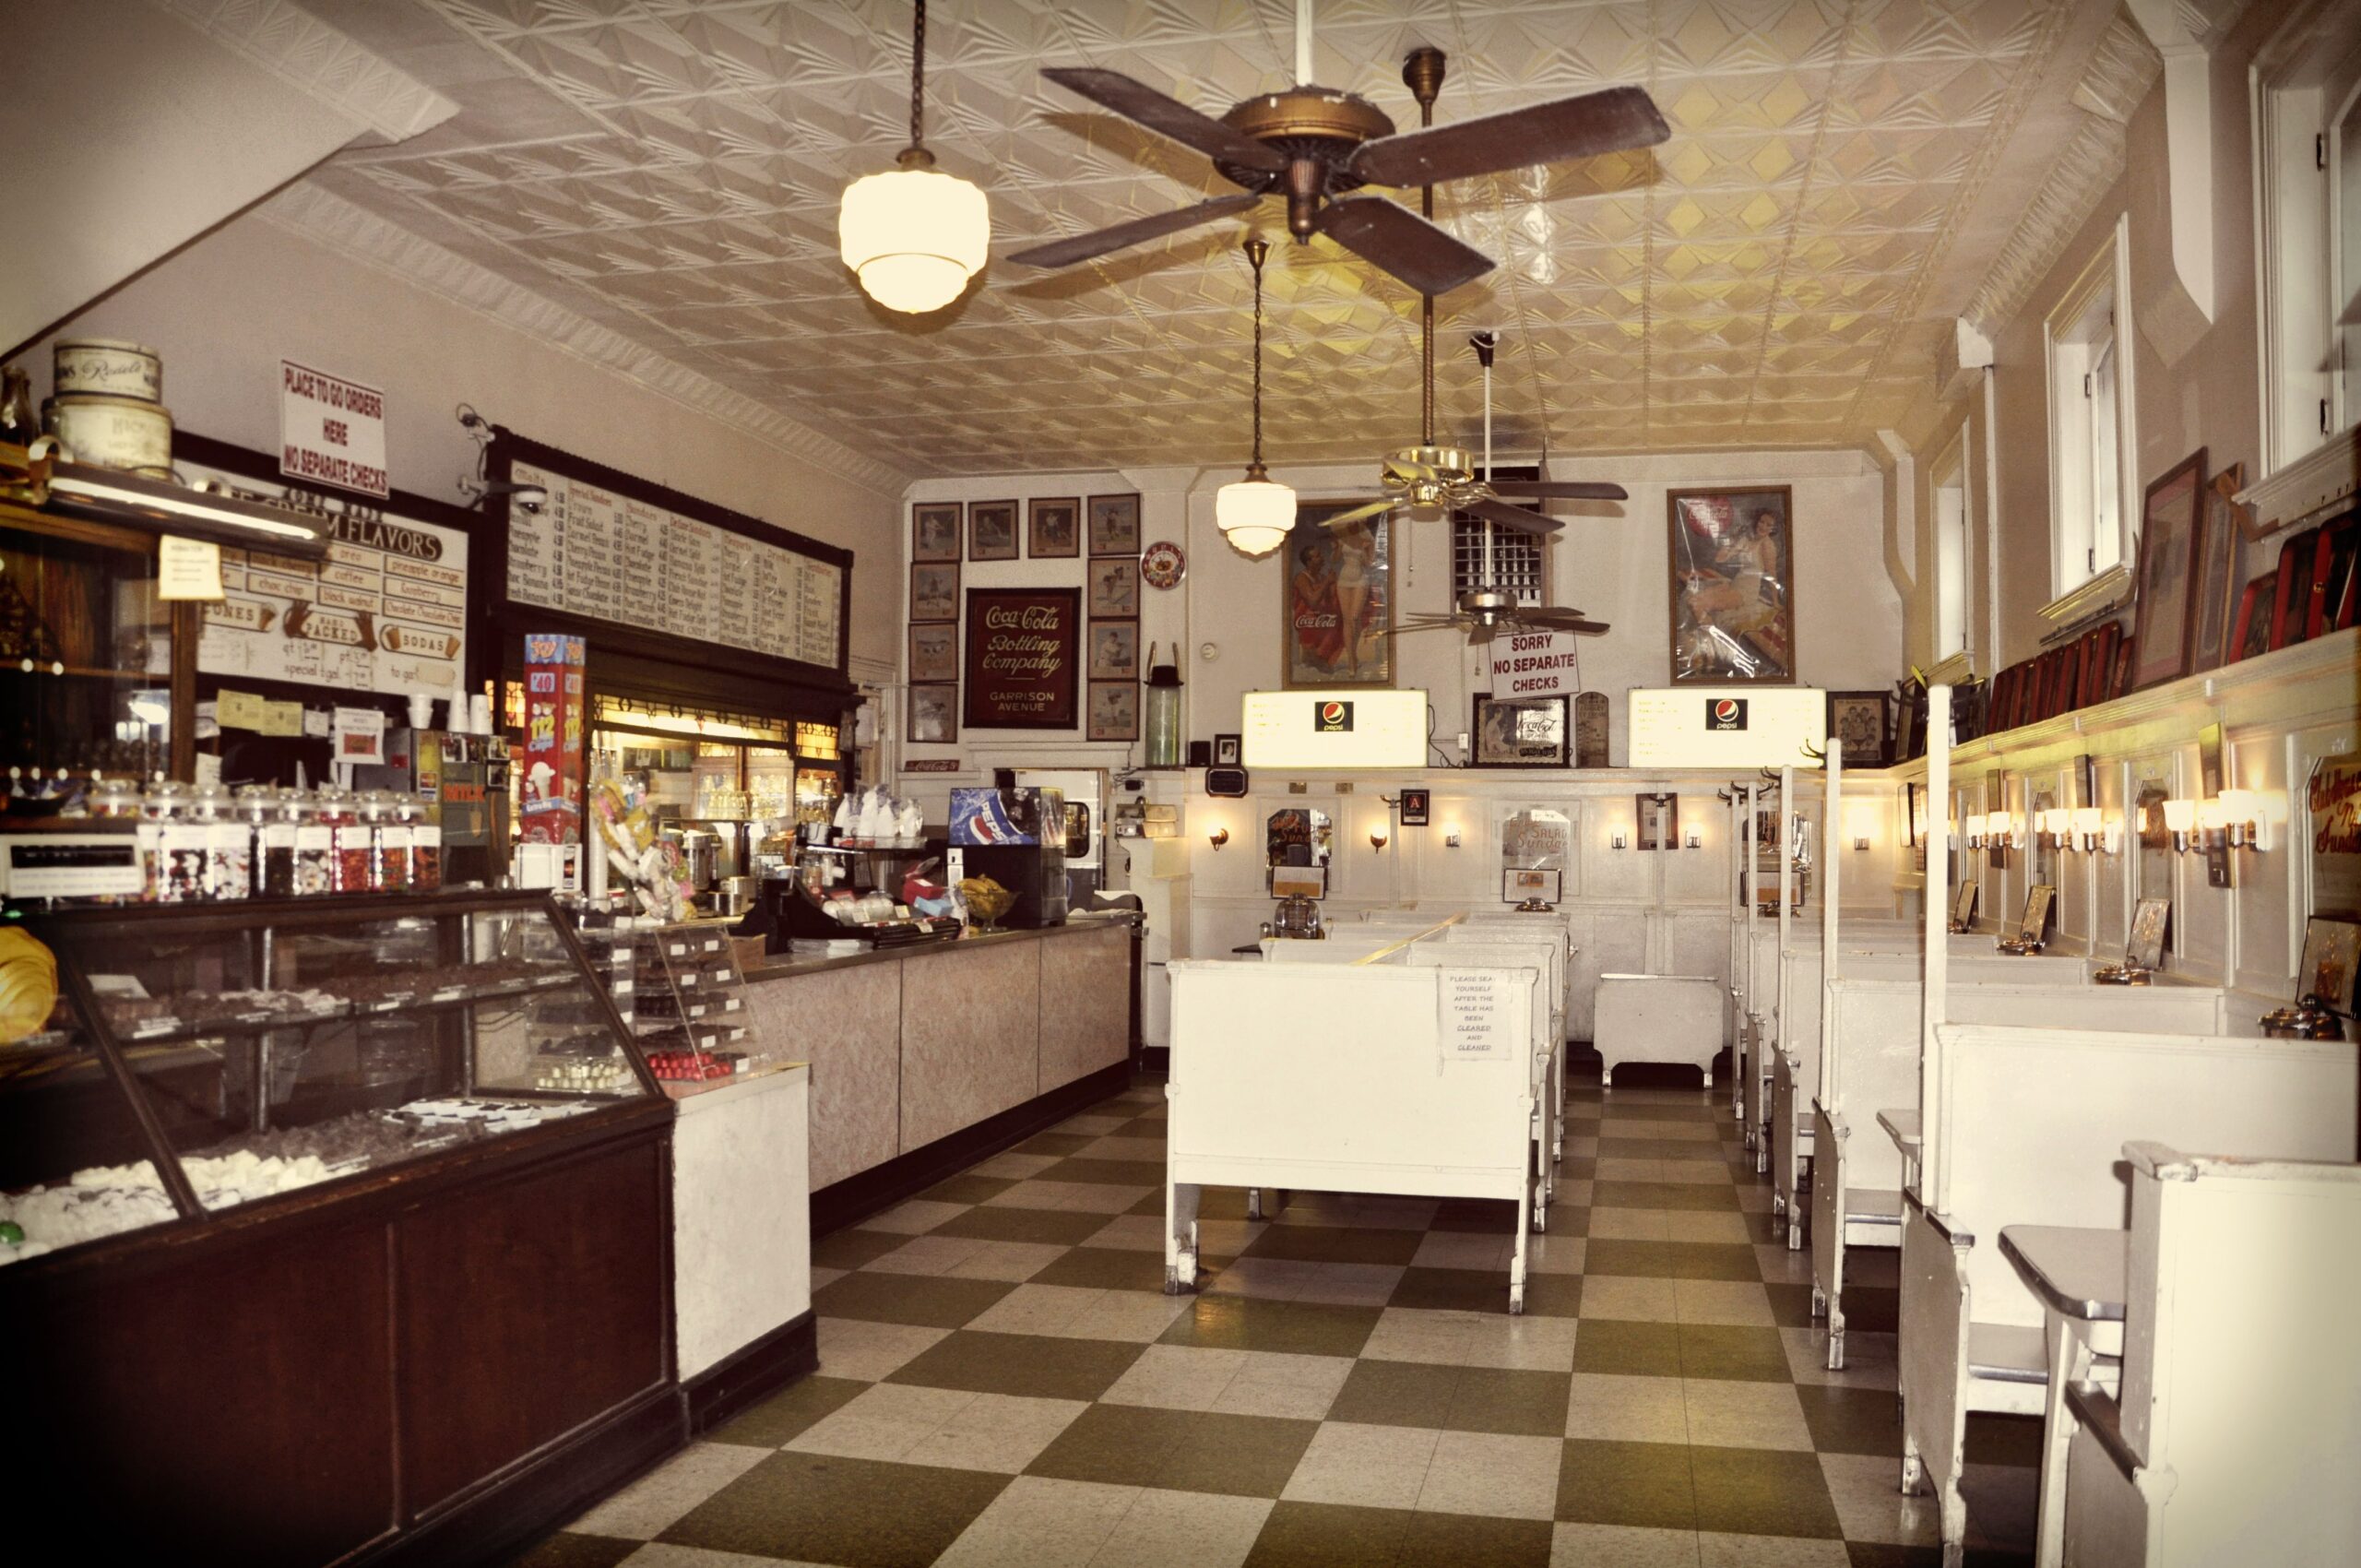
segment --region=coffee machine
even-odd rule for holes
[[[386,763],[355,767],[356,788],[397,790],[416,797],[442,830],[445,885],[501,885],[508,867],[510,788],[508,742],[505,735],[406,729],[390,730],[386,738]]]

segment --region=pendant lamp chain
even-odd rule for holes
[[[913,30],[911,101],[910,106],[910,147],[915,149],[922,147],[923,89],[923,71],[926,21],[926,0],[915,0],[915,16]]]
[[[1268,249],[1267,243],[1258,238],[1247,240],[1245,247],[1253,272],[1254,289],[1252,391],[1252,469],[1263,471],[1262,417],[1263,384],[1263,268]]]

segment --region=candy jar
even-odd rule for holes
[[[442,837],[440,826],[432,819],[432,814],[421,802],[409,802],[406,808],[413,816],[410,879],[413,889],[423,892],[437,891],[442,885],[441,847]]]
[[[140,798],[137,835],[143,874],[142,902],[163,902],[168,880],[164,836],[165,828],[176,821],[185,804],[186,786],[162,779],[160,774]]]
[[[295,872],[298,821],[297,790],[268,790],[261,798],[265,812],[256,831],[255,859],[257,894],[268,897],[288,897],[295,896]]]
[[[373,885],[379,890],[390,892],[408,891],[411,884],[411,866],[416,803],[409,797],[393,792],[374,792],[374,803],[364,797],[364,817],[370,802],[374,804],[378,814],[373,825]]]
[[[254,849],[255,833],[267,804],[257,809],[248,797],[254,786],[236,790],[216,784],[200,789],[199,795],[212,812],[208,824],[208,897],[218,899],[243,899],[253,896],[255,876]]]
[[[338,786],[324,786],[318,792],[319,821],[330,831],[334,852],[333,891],[340,895],[366,893],[370,888],[371,837],[369,826],[362,822],[353,792]]]
[[[282,817],[293,823],[293,864],[291,891],[298,897],[326,895],[337,891],[338,862],[335,826],[328,821],[317,794],[298,790],[290,791],[282,805]]]
[[[209,862],[213,827],[227,796],[217,785],[210,793],[193,791],[185,785],[169,781],[150,790],[151,800],[161,795],[162,881],[159,897],[169,904],[207,900],[211,894]]]

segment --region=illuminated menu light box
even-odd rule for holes
[[[1688,768],[1820,767],[1828,743],[1825,692],[1817,689],[1758,687],[1633,689],[1629,693],[1627,766],[1637,768]]]
[[[1350,688],[1247,693],[1242,699],[1242,759],[1246,767],[1302,770],[1422,766],[1426,758],[1428,698],[1426,691]]]

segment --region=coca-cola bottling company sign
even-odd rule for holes
[[[971,589],[967,593],[964,723],[966,728],[1072,729],[1077,726],[1081,636],[1081,597],[1079,589],[1048,590]]]

